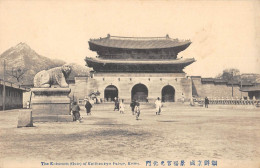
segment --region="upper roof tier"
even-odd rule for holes
[[[153,49],[169,49],[173,48],[177,49],[181,51],[186,49],[191,43],[191,41],[189,40],[182,40],[174,39],[170,38],[167,34],[165,37],[130,37],[110,36],[108,33],[108,36],[104,38],[96,39],[90,39],[89,43],[90,49],[90,50],[95,51],[97,51],[101,49],[101,48],[105,48],[109,49],[109,48],[130,49],[144,50]]]

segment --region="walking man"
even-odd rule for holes
[[[79,110],[80,112],[80,108],[77,104],[77,102],[73,102],[73,105],[71,110],[73,115],[73,121],[77,121],[80,122],[80,119],[81,121]]]
[[[120,113],[124,114],[122,113],[124,113],[124,109],[125,105],[124,104],[124,100],[122,99],[119,104],[119,109]]]
[[[119,110],[119,101],[117,97],[115,97],[115,104],[114,111],[117,110]]]
[[[88,99],[86,99],[86,103],[85,106],[87,115],[91,115],[91,110],[92,106]]]
[[[133,102],[130,103],[131,111],[132,109],[132,114],[135,115],[134,112],[134,108],[135,110],[136,103],[135,99],[131,101]]]
[[[156,110],[156,115],[160,115],[161,111],[162,104],[160,99],[159,96],[155,102]]]
[[[136,120],[138,120],[140,115],[140,104],[141,103],[137,102],[136,101],[134,110],[136,115]]]
[[[205,108],[208,108],[209,100],[206,96],[205,99]]]
[[[183,92],[182,94],[182,103],[186,102],[185,101],[185,98]]]

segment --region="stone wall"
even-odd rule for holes
[[[217,83],[211,82],[203,83],[201,80],[201,78],[192,78],[192,84],[193,92],[193,96],[200,97],[207,97],[205,96],[212,98],[231,98],[232,96],[232,85],[228,85],[225,83]],[[239,85],[233,85],[233,97],[236,98],[241,98],[241,92],[239,91],[240,87]],[[242,92],[242,96],[247,96],[249,95],[245,92]]]
[[[232,98],[232,86],[224,83],[217,83],[211,82],[204,83],[201,81],[201,77],[193,78],[187,78],[184,73],[96,73],[91,76],[87,77],[75,77],[75,83],[68,84],[71,89],[70,98],[76,100],[83,99],[91,93],[98,91],[101,93],[100,98],[104,99],[104,91],[106,87],[110,85],[114,85],[118,90],[119,98],[123,99],[128,102],[131,100],[131,92],[133,87],[137,84],[142,84],[146,86],[148,90],[148,100],[153,101],[158,97],[162,97],[162,88],[168,85],[172,86],[175,90],[175,102],[181,101],[182,97],[184,97],[185,101],[189,101],[192,95],[198,97],[205,98],[203,97],[218,98]],[[237,85],[233,85],[233,94],[235,98],[241,98],[241,92],[239,91],[240,87]],[[26,103],[29,99],[30,95],[30,92],[25,92],[23,98],[24,96],[24,107],[26,107]],[[242,92],[242,96],[248,97],[248,92]]]
[[[75,77],[75,83],[69,84],[70,89],[71,87],[71,93],[70,91],[69,98],[70,96],[73,100],[73,96],[75,100],[79,99],[83,99],[89,94],[88,91],[88,77]]]
[[[94,91],[100,91],[100,98],[104,98],[104,92],[107,86],[114,85],[118,90],[118,97],[127,101],[131,101],[131,92],[133,87],[137,84],[142,84],[146,86],[148,90],[148,100],[154,101],[158,97],[162,96],[162,88],[168,85],[172,86],[175,90],[175,101],[180,101],[184,95],[185,101],[189,101],[192,94],[192,90],[191,79],[185,77],[185,73],[94,73],[93,77],[85,78],[86,79],[80,78],[75,78],[75,86],[70,87],[75,87],[74,96],[82,100],[85,96]]]

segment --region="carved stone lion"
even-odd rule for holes
[[[53,68],[48,70],[44,70],[37,73],[34,78],[34,87],[39,88],[57,87],[63,87],[61,88],[68,87],[66,80],[71,72],[71,67],[68,65],[62,65],[64,66]]]

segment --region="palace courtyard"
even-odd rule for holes
[[[146,161],[151,161],[151,167],[222,167],[258,167],[260,163],[260,109],[252,106],[213,105],[206,109],[203,107],[192,107],[187,104],[171,103],[164,105],[162,114],[156,116],[153,104],[141,103],[141,115],[138,121],[131,113],[129,105],[127,103],[125,114],[121,114],[117,111],[113,111],[113,104],[104,104],[94,105],[91,116],[87,116],[82,105],[81,110],[82,122],[54,122],[50,123],[44,122],[38,123],[34,123],[34,127],[17,128],[17,119],[19,110],[13,110],[1,111],[0,122],[0,167],[98,167],[146,167]],[[50,162],[61,164],[70,164],[74,161],[75,165],[63,165],[49,166]],[[179,165],[173,165],[174,161],[178,161]],[[195,161],[195,165],[190,165],[191,161]],[[211,161],[217,162],[217,165],[213,165]],[[185,163],[183,166],[180,165],[181,161]],[[167,161],[172,161],[170,166]],[[106,163],[112,165],[101,165]],[[209,161],[207,166],[205,161]],[[155,165],[157,160],[158,166]],[[40,162],[45,162],[44,165]],[[164,161],[165,164],[160,163]]]

